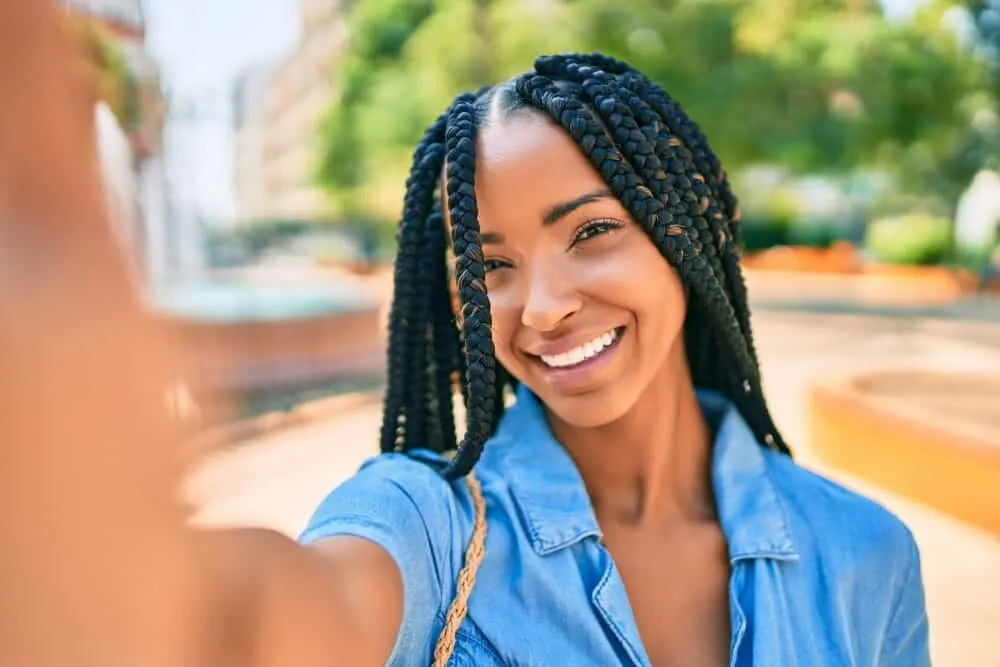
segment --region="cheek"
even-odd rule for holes
[[[648,280],[642,292],[645,296],[639,309],[640,333],[645,329],[646,335],[653,335],[666,347],[670,347],[681,331],[686,316],[687,300],[684,288],[679,278],[671,267],[667,266],[656,272],[647,273]]]
[[[508,370],[515,370],[519,363],[513,350],[515,337],[520,323],[520,307],[511,300],[504,290],[499,289],[490,294],[490,300],[493,340],[497,359]]]
[[[684,287],[675,271],[652,244],[638,243],[629,248],[630,252],[622,253],[607,263],[591,266],[587,272],[587,280],[596,294],[600,293],[606,303],[612,303],[630,311],[635,315],[640,335],[649,344],[662,343],[664,347],[670,347],[682,327],[686,312],[686,297]]]
[[[683,286],[675,271],[652,244],[646,238],[632,240],[618,252],[611,253],[580,265],[574,276],[581,288],[597,296],[605,303],[619,306],[635,313],[638,317],[654,321],[646,322],[647,326],[656,323],[666,324],[683,320],[686,308],[686,298]]]

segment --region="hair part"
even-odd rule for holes
[[[495,359],[475,192],[475,146],[477,133],[485,126],[499,124],[522,112],[540,113],[564,130],[677,272],[689,296],[683,335],[694,385],[721,392],[736,405],[761,445],[786,454],[790,453],[772,419],[763,394],[739,252],[739,208],[724,170],[700,129],[663,90],[627,64],[599,54],[539,57],[532,71],[476,93],[462,94],[429,128],[414,153],[399,231],[394,278],[395,293],[389,321],[388,380],[381,436],[382,452],[424,449],[456,453],[443,472],[449,480],[465,475],[474,465],[504,410],[504,396],[518,383]],[[466,431],[460,441],[456,435],[453,405],[456,378],[466,410]],[[447,259],[449,245],[453,252],[460,316],[452,310]],[[448,241],[441,209],[447,208],[451,233]]]

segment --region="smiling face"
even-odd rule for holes
[[[677,276],[644,231],[634,221],[568,135],[536,112],[521,111],[501,122],[494,121],[481,130],[477,146],[476,189],[497,360],[520,381],[529,387],[558,419],[578,427],[602,426],[624,416],[664,371],[673,351],[679,346],[685,313],[684,290]]]

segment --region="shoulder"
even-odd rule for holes
[[[443,588],[455,575],[455,549],[461,542],[465,521],[462,500],[456,492],[458,486],[449,484],[439,473],[436,464],[442,460],[429,452],[416,455],[382,454],[366,461],[354,475],[338,486],[321,501],[299,538],[300,543],[311,544],[341,536],[362,538],[379,546],[390,555],[403,574],[404,582],[413,591],[419,587],[424,598],[436,600]]]
[[[438,546],[446,538],[460,508],[455,486],[448,483],[439,473],[441,458],[429,452],[413,455],[392,453],[380,455],[367,460],[354,475],[338,486],[323,499],[313,514],[300,538],[301,542],[313,542],[339,533],[344,524],[381,525],[395,532],[414,537],[421,533],[433,538]]]
[[[853,623],[847,633],[865,650],[870,649],[880,665],[929,665],[928,628],[919,549],[910,528],[893,513],[872,499],[800,466],[786,456],[768,452],[768,468],[782,501],[800,557],[801,573],[823,592],[812,598],[810,604],[815,605],[827,598],[834,611],[830,618],[851,618]]]
[[[298,541],[312,545],[331,563],[351,562],[344,570],[356,583],[364,581],[369,594],[371,590],[363,576],[367,564],[357,560],[376,560],[361,556],[365,545],[332,540],[337,537],[361,538],[389,556],[402,578],[403,612],[398,635],[388,665],[428,664],[430,660],[431,641],[440,631],[441,620],[450,598],[449,590],[460,566],[460,557],[468,520],[467,500],[458,484],[448,484],[439,472],[442,458],[429,452],[411,454],[384,454],[368,460],[357,473],[334,489],[319,505]],[[330,560],[339,555],[341,560]]]
[[[821,560],[840,563],[846,568],[864,563],[864,570],[877,576],[886,571],[897,572],[916,555],[916,544],[909,526],[877,501],[802,466],[786,456],[766,451],[769,473],[781,499],[794,539],[801,549],[812,549]]]

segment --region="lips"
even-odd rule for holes
[[[624,341],[629,337],[627,326],[621,326],[593,336],[588,340],[575,337],[571,341],[568,336],[558,341],[552,341],[535,349],[542,354],[529,354],[537,379],[551,390],[566,396],[585,394],[602,386],[609,380],[608,370],[613,368]]]
[[[556,369],[572,368],[598,356],[605,350],[614,345],[620,337],[622,332],[620,328],[615,328],[607,331],[584,343],[558,354],[542,354],[537,356],[546,367]]]

